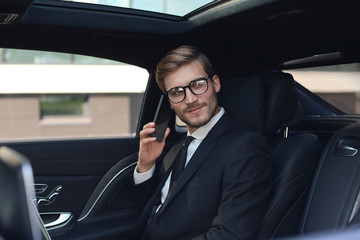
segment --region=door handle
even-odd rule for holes
[[[343,137],[337,142],[335,147],[334,154],[338,156],[347,157],[351,157],[356,155],[360,148],[360,138],[354,137]]]
[[[47,230],[51,230],[62,227],[69,223],[72,218],[72,213],[68,212],[51,212],[47,213],[40,213],[40,217],[41,217],[45,227]]]
[[[46,197],[41,197],[37,198],[37,202],[38,206],[44,206],[52,204],[59,194],[60,194],[62,187],[63,186],[59,185]]]

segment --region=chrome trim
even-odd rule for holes
[[[358,151],[359,150],[355,148],[350,146],[343,146],[342,149],[351,151],[352,152],[347,155],[351,157],[356,155]]]
[[[349,219],[348,223],[350,223],[358,212],[359,212],[360,206],[360,191],[359,191],[355,202],[353,207],[351,215]]]
[[[284,132],[284,138],[288,138],[289,132],[289,128],[287,127],[285,127]]]
[[[0,13],[0,20],[1,18],[0,24],[3,25],[12,23],[19,15],[18,14],[10,13]]]
[[[36,194],[40,194],[45,192],[45,191],[48,187],[48,185],[47,184],[35,183],[34,186]]]
[[[105,191],[114,180],[122,173],[129,168],[137,164],[137,162],[134,162],[125,167],[114,176],[107,184],[101,192],[89,210],[83,217],[78,219],[77,221],[79,222],[83,220],[88,216],[95,206]]]
[[[59,185],[46,197],[41,197],[37,198],[37,202],[38,206],[44,206],[52,204],[60,193],[62,189],[62,187],[63,186]]]
[[[52,230],[57,229],[63,227],[69,223],[73,216],[71,212],[50,212],[48,213],[40,213],[40,216],[45,215],[59,215],[57,219],[55,221],[48,223],[44,224],[45,228],[48,230]]]

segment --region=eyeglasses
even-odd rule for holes
[[[164,93],[171,102],[176,104],[182,102],[186,97],[186,93],[185,89],[188,88],[195,95],[201,95],[205,93],[208,89],[208,79],[212,79],[212,76],[206,76],[208,77],[199,78],[194,80],[189,83],[189,85],[182,87],[176,87],[172,88],[166,92]]]

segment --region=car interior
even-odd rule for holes
[[[129,136],[77,138],[5,140],[1,134],[5,127],[0,127],[0,147],[0,239],[26,239],[85,240],[125,239],[136,226],[141,209],[137,208],[135,195],[124,185],[136,166],[140,128],[152,120],[161,94],[155,82],[156,63],[170,50],[184,44],[196,46],[210,58],[221,81],[219,103],[232,118],[256,132],[263,134],[269,143],[274,172],[274,183],[268,207],[259,231],[258,239],[281,239],[285,237],[300,237],[358,229],[360,222],[359,204],[360,198],[360,119],[358,113],[346,112],[320,96],[322,92],[313,91],[301,84],[297,74],[300,69],[322,67],[320,72],[329,67],[340,68],[341,64],[358,64],[360,59],[360,2],[353,0],[336,1],[332,0],[250,0],[246,1],[228,0],[212,1],[181,16],[132,8],[108,6],[105,0],[99,4],[77,1],[43,0],[5,0],[0,3],[0,48],[44,51],[97,57],[134,65],[146,69],[149,75],[137,115],[135,133]],[[166,142],[166,149],[187,132],[173,114],[169,122],[170,134]],[[15,91],[11,94],[0,92],[0,98],[14,98],[21,94]],[[30,167],[30,177],[23,177],[23,166]],[[8,158],[17,160],[17,166],[6,164]],[[2,85],[15,80],[10,76],[5,76]],[[326,78],[336,74],[334,70],[330,70]],[[11,106],[0,103],[0,110]],[[354,89],[360,79],[354,79]],[[73,78],[73,82],[87,79]],[[0,122],[4,123],[6,119],[0,116]],[[33,211],[27,208],[35,203]],[[111,121],[114,126],[121,123]],[[33,190],[37,197],[30,195]]]
[[[1,200],[0,218],[1,224],[1,234],[4,239],[51,239],[38,213],[36,203],[34,205],[35,193],[32,169],[28,159],[13,150],[4,146],[0,147],[0,166],[1,180],[0,184]]]

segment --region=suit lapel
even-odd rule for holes
[[[231,118],[226,114],[223,115],[217,123],[212,129],[201,143],[195,152],[188,164],[185,168],[182,174],[175,185],[171,194],[166,201],[163,206],[160,210],[159,215],[169,205],[172,200],[192,177],[216,145],[216,138],[222,134],[231,122]],[[178,152],[181,146],[181,143],[177,151]]]

